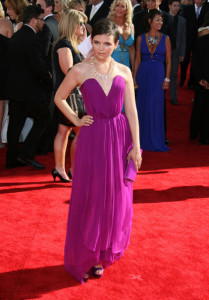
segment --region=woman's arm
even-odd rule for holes
[[[163,89],[167,89],[169,88],[170,80],[171,64],[171,45],[170,40],[168,36],[166,36],[165,47],[166,45],[166,74],[163,84]]]
[[[130,59],[131,68],[132,72],[134,71],[135,57],[135,46],[133,43],[133,45],[129,47],[129,51]],[[132,23],[132,33],[134,37],[134,26]]]
[[[57,51],[58,55],[59,65],[63,73],[66,75],[69,69],[72,68],[73,64],[73,58],[71,50],[67,47],[63,47],[65,48],[59,48]]]
[[[93,119],[91,116],[87,115],[80,119],[74,112],[67,103],[66,100],[68,96],[75,87],[80,85],[81,84],[80,79],[82,76],[82,72],[83,74],[82,68],[81,68],[76,65],[68,72],[63,81],[59,87],[55,95],[54,101],[57,106],[62,112],[76,127],[87,126],[91,125],[93,123]]]
[[[133,78],[135,82],[136,79],[136,75],[141,62],[141,48],[140,50],[141,46],[141,36],[138,36],[136,46],[136,55],[134,69]]]
[[[126,114],[129,124],[133,143],[133,147],[131,151],[129,153],[127,159],[129,160],[131,157],[133,160],[137,170],[140,168],[142,159],[141,156],[140,150],[139,131],[139,125],[137,112],[135,98],[134,85],[132,76],[130,70],[127,69],[127,74],[125,90],[124,99],[125,114]]]

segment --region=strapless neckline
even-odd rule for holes
[[[120,75],[116,75],[113,79],[111,84],[110,87],[110,88],[107,94],[106,94],[101,85],[96,78],[89,78],[84,81],[80,87],[81,90],[85,84],[89,81],[91,80],[95,81],[100,88],[103,92],[103,94],[107,97],[109,96],[113,87],[114,82],[117,77],[119,77],[123,79],[125,81],[124,77]]]

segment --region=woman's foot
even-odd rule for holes
[[[92,270],[92,275],[97,278],[98,278],[102,277],[104,270],[103,266],[101,265],[97,265],[93,267]]]
[[[61,181],[62,182],[69,182],[71,181],[68,177],[66,173],[64,168],[56,168],[52,170],[52,175],[54,179],[55,182],[56,178],[57,176]]]
[[[90,274],[88,273],[90,272],[84,274],[84,276],[83,281],[86,282],[89,278]]]

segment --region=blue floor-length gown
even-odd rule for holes
[[[168,151],[169,149],[165,144],[164,117],[164,90],[162,89],[163,83],[165,76],[165,69],[164,64],[166,51],[165,44],[166,35],[163,34],[159,43],[152,57],[147,45],[145,35],[144,33],[141,37],[141,62],[137,73],[136,80],[138,86],[137,95],[137,107],[139,119],[140,127],[140,142],[142,150],[155,151]]]

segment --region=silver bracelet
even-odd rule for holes
[[[170,79],[169,78],[165,78],[164,81],[166,82],[170,82]]]

